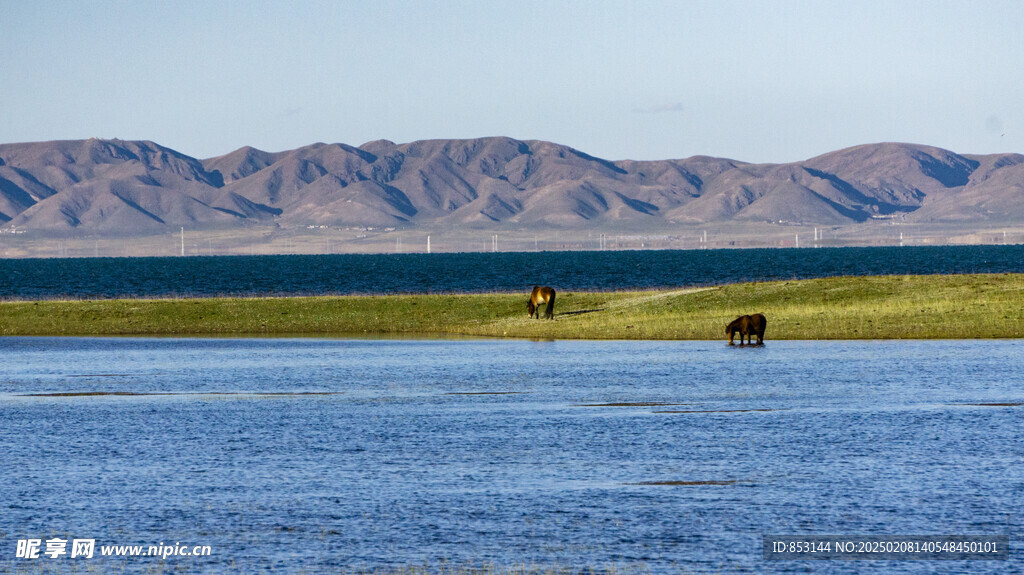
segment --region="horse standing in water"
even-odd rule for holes
[[[553,288],[546,286],[534,286],[530,296],[527,302],[527,310],[530,318],[535,317],[540,320],[539,304],[547,303],[544,316],[547,319],[553,319],[553,312],[556,293]]]
[[[740,345],[744,345],[744,338],[745,336],[747,345],[752,344],[751,336],[757,336],[757,345],[763,345],[763,338],[766,326],[766,319],[763,314],[757,313],[758,314],[740,316],[726,327],[725,332],[729,337],[729,345],[733,345],[734,334],[739,333],[740,337]]]

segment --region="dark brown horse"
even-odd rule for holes
[[[547,303],[544,316],[547,319],[553,319],[553,312],[556,293],[553,288],[545,286],[534,286],[530,296],[527,302],[527,310],[530,317],[540,319],[539,307],[542,303]]]
[[[726,327],[725,332],[729,337],[729,345],[734,345],[733,339],[735,334],[739,332],[740,338],[740,345],[744,345],[744,337],[746,337],[746,344],[752,344],[751,336],[757,335],[757,345],[763,345],[763,338],[766,326],[766,319],[763,314],[757,313],[758,314],[740,316]]]

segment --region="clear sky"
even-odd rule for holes
[[[466,138],[497,135],[555,141],[607,159],[662,159],[704,154],[757,162],[797,161],[847,146],[887,140],[931,144],[963,153],[1024,152],[1024,10],[1018,2],[940,1],[768,2],[445,1],[209,2],[0,0],[0,139],[1,143],[94,137],[152,140],[201,159],[226,153],[246,144],[274,152],[321,141],[359,144],[381,138],[402,142],[433,138]]]

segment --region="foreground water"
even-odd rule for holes
[[[0,260],[0,299],[88,298],[250,295],[296,295],[522,291],[541,283],[562,290],[609,290],[726,284],[736,282],[840,276],[1024,272],[1024,245],[1000,246],[882,247],[858,248],[624,251],[509,253],[240,256],[172,258],[96,258]]]
[[[729,348],[722,342],[422,340],[284,340],[0,338],[0,379],[0,571],[94,569],[317,573],[358,566],[529,564],[582,568],[610,565],[676,573],[1003,573],[1024,571],[1021,549],[1024,479],[1020,374],[1024,372],[1021,341],[768,342],[765,347]],[[1013,547],[1010,562],[767,562],[762,559],[762,533],[875,534],[1010,534]],[[17,539],[96,538],[95,558],[15,559]],[[156,545],[210,545],[210,557],[98,557],[101,545]]]

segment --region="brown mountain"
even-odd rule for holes
[[[913,222],[1003,222],[1024,220],[1024,155],[962,155],[930,146],[890,143],[863,145],[788,164],[753,164],[704,156],[662,161],[607,161],[555,143],[495,137],[466,140],[431,140],[400,144],[382,140],[355,147],[343,144],[317,144],[274,154],[249,147],[201,161],[148,141],[84,140],[0,145],[0,219],[5,226],[62,232],[150,232],[174,228],[228,227],[247,223],[292,225],[427,226],[582,228],[627,225],[635,227],[734,221],[839,225],[856,224],[873,218],[896,217]]]

